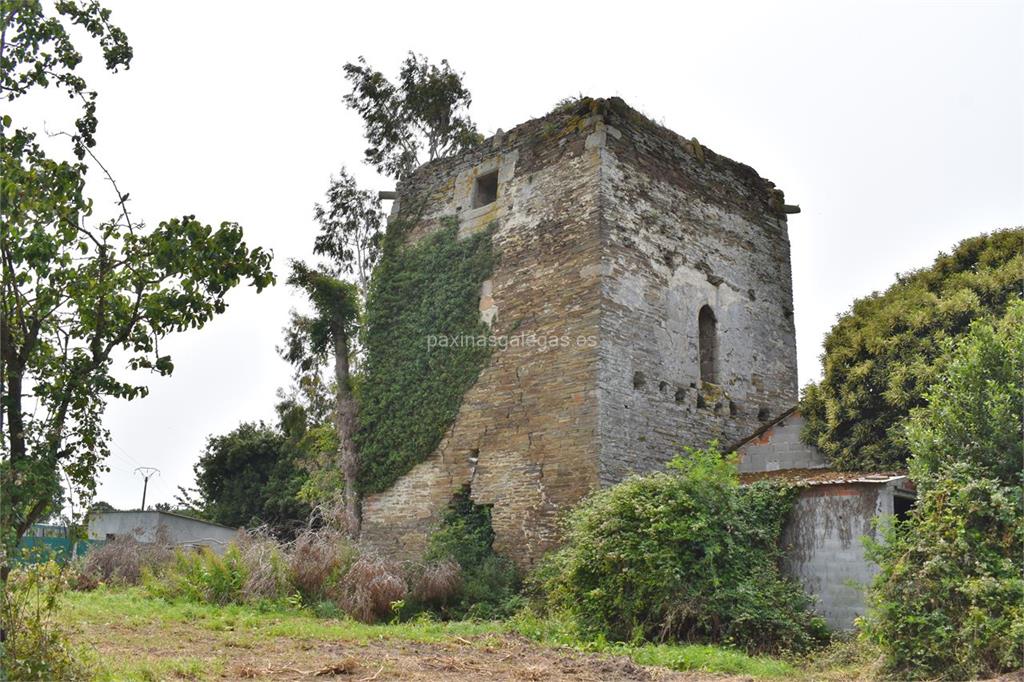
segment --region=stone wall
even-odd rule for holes
[[[599,380],[600,410],[601,482],[616,483],[631,472],[657,470],[683,446],[703,447],[714,438],[723,446],[753,432],[768,419],[790,408],[797,401],[797,376],[789,245],[781,192],[754,171],[655,124],[615,99],[606,107],[601,169],[602,259],[602,311]],[[698,351],[698,313],[707,304],[717,319],[718,358],[716,383],[701,381]]]
[[[585,144],[590,131],[580,126],[581,116],[565,113],[532,121],[488,140],[481,149],[455,158],[428,164],[399,187],[399,216],[419,215],[412,240],[438,227],[445,216],[458,216],[461,234],[468,234],[495,222],[494,244],[499,261],[481,296],[481,311],[495,335],[508,341],[507,348],[496,348],[474,387],[467,393],[457,418],[436,451],[387,491],[364,499],[362,543],[394,557],[414,557],[422,552],[428,535],[455,491],[468,484],[475,503],[491,505],[497,550],[527,567],[557,540],[557,514],[576,502],[597,484],[596,461],[597,400],[596,341],[599,308],[598,153]],[[498,198],[492,205],[472,208],[474,177],[494,171],[499,173]]]
[[[493,225],[498,265],[481,292],[481,314],[500,338],[558,340],[496,349],[437,450],[387,491],[364,499],[362,542],[368,547],[401,558],[417,557],[453,493],[468,484],[473,501],[491,506],[497,549],[527,568],[557,541],[557,517],[598,485],[615,483],[630,473],[657,469],[684,445],[702,446],[712,437],[731,443],[796,402],[796,367],[788,242],[781,193],[755,172],[654,124],[618,100],[586,100],[492,137],[475,151],[424,165],[399,186],[394,218],[414,223],[408,238],[416,240],[456,216],[462,236]],[[696,316],[703,305],[711,305],[718,322],[718,383],[700,382]],[[475,180],[496,172],[498,181],[496,202],[474,206]]]

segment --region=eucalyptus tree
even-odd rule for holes
[[[337,176],[331,177],[324,204],[317,203],[314,207],[314,217],[321,228],[314,242],[314,253],[330,258],[337,266],[341,273],[354,276],[364,301],[371,273],[380,257],[384,223],[384,217],[378,201],[372,192],[359,188],[354,178],[343,165]]]
[[[351,84],[351,92],[344,97],[345,103],[360,115],[364,124],[364,135],[368,145],[364,153],[366,162],[382,174],[401,180],[421,163],[444,157],[478,145],[483,140],[467,112],[472,100],[470,92],[462,82],[463,75],[453,70],[445,59],[439,65],[431,64],[424,56],[409,52],[402,64],[396,83],[391,81],[381,73],[368,65],[363,57],[344,66],[345,77]]]
[[[336,389],[335,394],[334,424],[337,436],[339,465],[345,482],[344,497],[346,530],[353,536],[358,535],[360,526],[360,505],[357,487],[359,460],[354,438],[358,415],[357,404],[353,393],[350,360],[353,339],[357,331],[360,308],[358,290],[354,283],[339,278],[338,273],[323,266],[311,267],[301,261],[292,261],[288,284],[301,290],[307,297],[312,307],[312,314],[307,315],[292,311],[289,325],[285,331],[285,344],[280,350],[283,357],[295,366],[298,374],[303,375],[315,372],[333,360]]]

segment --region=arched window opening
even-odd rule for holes
[[[700,369],[700,378],[703,383],[718,384],[717,374],[718,368],[718,343],[716,318],[710,306],[705,305],[700,309],[698,317],[699,333],[698,337]]]

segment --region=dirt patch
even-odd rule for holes
[[[611,680],[648,681],[676,680],[693,682],[743,679],[696,673],[681,673],[662,668],[637,665],[625,657],[582,653],[567,649],[548,649],[517,635],[489,635],[438,643],[422,643],[390,639],[367,642],[336,641],[266,636],[255,639],[245,633],[219,632],[186,624],[164,625],[158,631],[107,622],[101,631],[83,628],[75,639],[94,648],[101,659],[143,661],[157,670],[161,663],[187,659],[198,661],[203,671],[163,672],[167,679],[280,680],[336,680],[348,682],[374,682],[392,680],[507,680],[511,681],[560,680],[596,681]]]
[[[505,636],[500,638],[489,637],[443,644],[427,644],[391,641],[367,643],[320,643],[301,651],[294,650],[287,641],[276,641],[273,653],[265,650],[251,656],[244,656],[223,674],[228,679],[298,679],[331,678],[369,681],[386,680],[477,680],[481,679],[526,681],[533,680],[628,680],[645,681],[668,680],[722,680],[720,676],[676,672],[665,669],[637,665],[627,658],[590,654],[542,648],[520,637]]]

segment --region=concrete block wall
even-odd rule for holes
[[[125,511],[123,512],[97,512],[89,516],[88,525],[88,538],[95,540],[104,540],[110,537],[132,537],[143,543],[155,542],[159,538],[179,546],[207,546],[219,553],[223,552],[229,543],[238,537],[239,530],[180,515],[157,511]]]
[[[800,442],[800,433],[805,423],[804,418],[796,410],[789,414],[738,448],[739,461],[738,469],[741,474],[789,469],[806,469],[827,468],[828,461],[818,448]]]
[[[855,618],[864,614],[866,607],[866,590],[879,568],[865,556],[863,537],[877,537],[871,521],[880,514],[892,514],[893,487],[885,484],[831,484],[807,487],[801,492],[783,532],[781,541],[785,554],[783,570],[797,581],[815,600],[814,608],[835,630],[849,630],[853,628]]]

